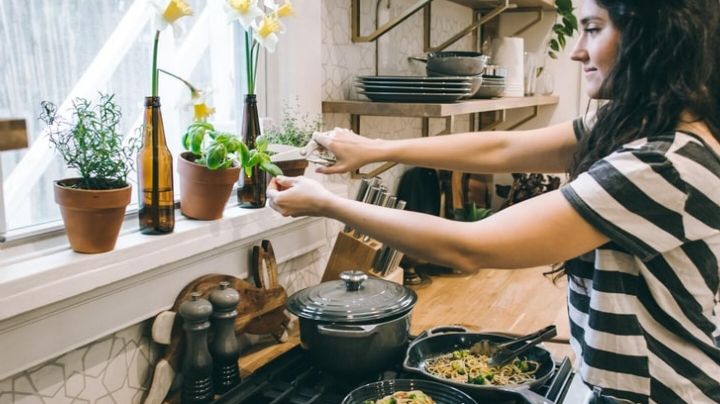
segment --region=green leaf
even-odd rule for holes
[[[267,149],[269,143],[267,137],[263,135],[262,135],[256,138],[256,149],[259,151],[264,153]]]
[[[200,155],[202,151],[202,146],[204,138],[206,131],[206,129],[201,128],[197,128],[192,130],[190,136],[191,136],[190,143],[190,151],[197,155]]]
[[[218,133],[214,138],[214,142],[220,143],[226,146],[226,148],[232,136],[226,133]]]
[[[190,150],[190,132],[188,131],[186,131],[183,135],[181,142],[182,145],[185,150]]]
[[[558,52],[560,51],[559,44],[557,40],[556,39],[552,39],[550,42],[550,48],[555,51]]]
[[[556,10],[560,11],[571,10],[572,10],[572,1],[570,0],[556,0],[555,4]]]
[[[239,149],[240,161],[242,166],[247,166],[250,157],[248,148],[245,144],[244,142],[240,141],[239,145]]]
[[[207,167],[212,170],[216,170],[220,168],[225,164],[227,155],[227,151],[224,145],[219,143],[216,143],[208,148],[206,155],[207,155]]]
[[[241,150],[242,146],[244,145],[237,137],[233,136],[232,135],[226,144],[227,150],[228,148],[228,153],[235,153]]]
[[[282,170],[276,165],[268,161],[269,162],[262,162],[260,166],[261,169],[275,177],[283,174]]]
[[[557,37],[557,39],[562,49],[563,48],[566,46],[566,40],[564,35],[560,35],[560,33]]]
[[[549,50],[548,55],[553,59],[557,59],[557,56],[554,52],[550,51]]]

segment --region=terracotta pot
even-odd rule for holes
[[[239,166],[226,169],[211,170],[204,166],[194,163],[194,155],[188,151],[180,155],[178,159],[178,171],[180,175],[181,211],[185,216],[195,219],[204,220],[213,220],[221,218],[234,184],[238,181],[241,168]]]
[[[103,190],[90,190],[68,187],[80,181],[79,177],[55,181],[54,186],[55,201],[59,205],[69,241],[72,249],[81,253],[97,253],[106,252],[114,249],[124,218],[125,210],[131,199],[131,185],[122,188]]]

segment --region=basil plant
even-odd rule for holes
[[[217,131],[211,123],[205,122],[195,122],[190,124],[182,139],[183,147],[195,156],[195,163],[206,166],[209,170],[216,170],[229,168],[238,165],[242,166],[247,176],[251,176],[253,167],[258,166],[264,171],[274,176],[282,175],[282,171],[270,161],[270,157],[267,153],[268,141],[262,135],[256,139],[256,148],[250,149],[235,134]]]

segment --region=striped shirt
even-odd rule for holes
[[[720,351],[714,338],[718,329],[717,296],[719,284],[720,238],[720,157],[696,135],[678,132],[648,137],[629,143],[596,163],[561,189],[562,194],[586,220],[610,239],[608,243],[566,264],[569,275],[568,306],[571,331],[571,343],[578,359],[578,372],[587,384],[601,389],[603,394],[642,403],[720,403]],[[584,136],[587,128],[580,119],[574,125],[577,136]]]

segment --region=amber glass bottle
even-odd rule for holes
[[[252,167],[252,176],[248,177],[243,170],[242,181],[238,190],[238,199],[242,208],[261,208],[265,206],[266,202],[266,194],[267,180],[266,173],[259,168],[259,166]],[[261,135],[256,96],[255,94],[246,94],[244,103],[242,135],[243,141],[250,150],[256,148],[256,138]]]
[[[173,181],[172,156],[166,144],[159,97],[145,97],[144,134],[143,145],[138,154],[137,170],[138,174],[139,205],[139,222],[141,232],[145,234],[163,234],[172,232],[174,228],[174,204]]]

